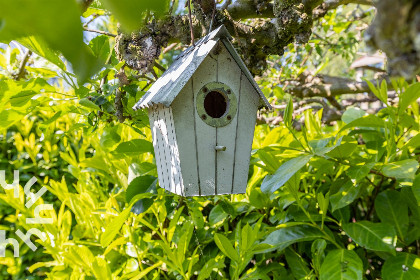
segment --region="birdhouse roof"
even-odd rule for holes
[[[133,107],[134,110],[150,107],[156,104],[161,104],[168,108],[195,72],[217,43],[221,41],[234,59],[244,74],[248,79],[260,97],[260,107],[272,108],[242,60],[230,42],[231,37],[223,24],[221,26],[196,42],[194,46],[189,47],[178,56],[173,63],[151,87],[139,101]]]

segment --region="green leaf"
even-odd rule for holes
[[[307,279],[306,277],[310,274],[311,270],[309,269],[308,265],[304,259],[297,253],[293,250],[289,248],[288,247],[285,251],[285,257],[288,265],[292,272],[293,276],[297,279]]]
[[[420,258],[415,255],[407,253],[397,253],[397,255],[391,257],[386,260],[384,264],[381,272],[383,280],[416,280],[420,279]]]
[[[420,174],[418,174],[415,179],[412,186],[412,191],[414,195],[414,196],[417,201],[418,206],[420,206]]]
[[[370,170],[374,167],[375,163],[366,163],[362,165],[352,166],[348,169],[347,168],[346,174],[352,179],[359,181],[361,180],[369,174]]]
[[[388,105],[388,100],[387,102],[388,96],[388,92],[387,83],[385,79],[383,80],[382,80],[379,93],[380,93],[380,96],[377,97],[385,104]]]
[[[284,122],[285,126],[290,127],[292,123],[293,111],[293,101],[291,97],[290,97],[287,105],[284,112]]]
[[[100,239],[100,244],[101,242],[102,247],[107,247],[113,240],[118,233],[125,222],[128,218],[130,214],[131,209],[136,202],[141,199],[145,198],[149,198],[154,195],[149,193],[148,193],[144,193],[135,196],[132,198],[127,208],[125,209],[115,218],[112,221],[106,228]]]
[[[79,104],[87,108],[88,108],[96,110],[100,110],[100,107],[90,100],[86,98],[83,98],[79,100]]]
[[[295,243],[298,242],[313,240],[321,238],[325,238],[325,235],[318,229],[314,227],[307,225],[294,225],[282,228],[281,228],[269,234],[265,240],[260,243],[262,243],[271,245],[272,247],[263,251],[266,252],[272,251],[276,250],[282,250]]]
[[[266,176],[261,186],[261,190],[264,192],[275,192],[279,188],[285,184],[293,175],[309,162],[313,155],[303,155],[305,156],[300,156],[292,159],[282,164],[272,176]]]
[[[382,169],[382,173],[386,176],[390,177],[394,177],[398,179],[414,179],[416,171],[417,171],[419,167],[419,163],[414,159],[406,159],[408,160],[404,160],[385,164]]]
[[[220,205],[216,205],[210,212],[209,217],[209,221],[210,225],[214,225],[225,219],[228,215],[223,209]]]
[[[38,94],[37,92],[30,90],[24,90],[26,91],[22,91],[15,95],[10,98],[10,102],[11,106],[16,107],[21,107],[27,104],[31,99],[33,97]]]
[[[382,128],[385,127],[385,122],[381,119],[378,117],[374,115],[369,115],[355,120],[346,125],[340,129],[340,133],[341,132],[347,129],[357,127],[378,127]]]
[[[92,264],[92,268],[94,275],[97,278],[95,279],[111,280],[112,278],[111,271],[105,259],[98,256],[96,256],[94,261]]]
[[[409,140],[402,148],[402,149],[411,148],[416,148],[420,146],[420,133],[416,135]]]
[[[0,128],[2,128],[4,129],[9,127],[17,122],[23,118],[26,114],[15,110],[9,109],[11,110],[4,110],[0,112]]]
[[[215,233],[214,239],[216,244],[221,251],[232,260],[236,262],[238,262],[240,261],[239,256],[237,252],[232,245],[228,238],[221,234]]]
[[[140,139],[135,139],[130,141],[124,142],[118,145],[118,146],[112,153],[115,157],[119,158],[127,156],[137,156],[143,153],[153,152],[153,147],[152,143],[146,140]]]
[[[138,194],[146,193],[147,192],[152,193],[156,193],[156,188],[157,178],[153,176],[147,175],[143,176],[140,176],[131,181],[126,191],[126,201],[129,202],[134,197]]]
[[[356,150],[357,146],[358,146],[357,141],[350,137],[347,137],[349,138],[343,141],[336,147],[326,154],[326,155],[330,157],[342,159],[343,158],[347,158]]]
[[[381,223],[374,223],[367,221],[360,221],[360,222],[345,224],[343,225],[343,229],[349,237],[350,237],[359,245],[371,250],[387,252],[395,254],[395,250],[396,236],[395,229],[387,224]]]
[[[358,196],[360,192],[360,188],[361,187],[356,184],[354,184],[350,179],[339,188],[338,192],[330,196],[330,201],[332,208],[332,212],[333,212],[338,209],[342,208],[352,203]]]
[[[140,28],[145,20],[146,15],[147,15],[146,11],[152,11],[156,15],[163,15],[168,10],[169,6],[169,0],[157,0],[153,1],[141,0],[100,0],[106,8],[113,13],[117,20],[121,23],[123,28],[128,32],[136,30]]]
[[[50,62],[54,64],[64,71],[66,71],[66,66],[62,60],[61,60],[59,52],[55,51],[48,47],[48,46],[42,39],[34,37],[35,36],[28,36],[30,37],[26,37],[19,39],[19,43],[20,43],[24,46],[29,49],[33,52],[49,61]]]
[[[102,247],[107,247],[113,240],[118,233],[125,222],[129,216],[130,215],[131,207],[129,207],[124,210],[115,218],[112,221],[106,228],[105,232],[102,235],[100,241]]]
[[[210,276],[214,268],[218,268],[220,269],[225,267],[225,266],[222,260],[221,262],[220,259],[216,261],[214,258],[212,258],[208,261],[207,261],[205,265],[201,269],[198,276],[197,280],[202,280],[211,279],[211,277]]]
[[[394,190],[388,190],[378,194],[377,198],[375,200],[375,210],[378,216],[382,222],[390,224],[394,226],[399,237],[404,240],[404,236],[406,235],[408,228],[409,220],[408,211],[408,207],[405,201],[399,192]]]
[[[348,107],[342,116],[342,121],[346,123],[347,124],[357,119],[361,118],[366,115],[366,112],[359,108],[355,107]]]
[[[92,50],[93,54],[98,58],[104,63],[108,60],[111,55],[112,51],[112,48],[109,36],[103,35],[96,37],[89,42],[89,45]]]
[[[400,99],[399,112],[404,112],[408,106],[419,98],[420,98],[420,83],[415,83],[408,87],[407,90],[400,95]]]
[[[82,83],[98,70],[100,66],[96,59],[91,53],[83,41],[83,31],[80,16],[80,9],[75,0],[45,0],[41,3],[34,1],[16,0],[12,1],[6,0],[1,0],[0,5],[2,8],[0,11],[0,19],[3,23],[3,28],[0,29],[0,41],[8,43],[12,40],[18,40],[24,37],[33,36],[44,41],[49,48],[59,51],[71,62],[74,70]],[[24,44],[29,42],[23,40]]]
[[[320,272],[320,280],[363,280],[363,263],[360,259],[358,255],[353,251],[348,250],[344,249],[337,249],[339,250],[334,250],[328,253],[321,267]]]

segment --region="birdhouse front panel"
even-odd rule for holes
[[[210,195],[219,194],[242,193],[246,192],[250,155],[256,116],[259,103],[259,97],[252,86],[226,48],[221,42],[198,68],[186,85],[171,105],[179,151],[184,187],[186,195]]]

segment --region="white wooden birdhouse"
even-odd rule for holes
[[[245,193],[247,184],[251,149],[258,108],[271,107],[238,54],[230,42],[231,37],[225,27],[221,26],[184,51],[154,84],[132,109],[148,108],[156,161],[160,185],[169,191],[184,196],[198,196]]]

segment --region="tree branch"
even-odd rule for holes
[[[83,28],[85,31],[92,32],[105,35],[113,37],[115,37],[118,35],[114,34],[113,34],[109,32],[100,30],[96,30],[90,29],[86,27]]]
[[[324,16],[328,11],[336,8],[341,5],[354,4],[368,5],[373,6],[375,1],[371,0],[327,0],[329,1],[324,1],[324,2],[314,9],[313,14],[314,18],[316,19]]]
[[[15,79],[18,80],[22,79],[25,75],[25,67],[29,59],[32,54],[32,52],[28,49],[25,54],[20,64],[18,72],[15,76]]]
[[[358,93],[371,92],[368,85],[366,81],[358,82],[350,79],[325,75],[321,75],[313,76],[307,73],[305,73],[300,76],[298,80],[289,82],[290,86],[285,91],[296,97],[302,98],[313,97],[332,97],[341,95],[346,94],[354,94]],[[371,81],[375,86],[383,80],[382,78],[381,80],[375,80]],[[386,78],[388,84],[390,83]]]

